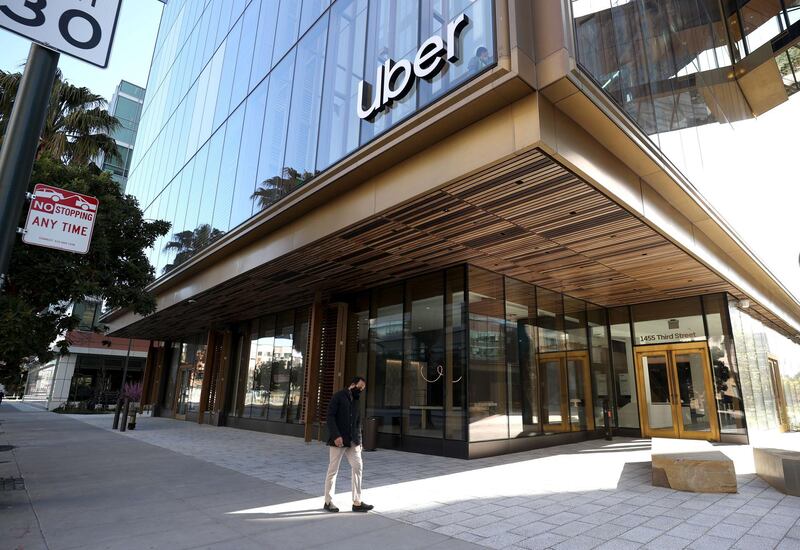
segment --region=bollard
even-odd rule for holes
[[[121,412],[122,404],[122,399],[120,395],[117,401],[115,411],[112,428],[114,430],[118,429],[119,425],[119,420]]]
[[[125,403],[122,416],[122,421],[121,421],[119,430],[122,432],[125,432],[127,427],[127,422],[129,410],[130,403],[128,399],[125,399]]]

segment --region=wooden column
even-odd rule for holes
[[[305,442],[310,442],[312,438],[313,426],[318,405],[318,375],[320,367],[321,351],[322,325],[324,312],[322,304],[321,293],[316,292],[312,308],[309,331],[308,362],[306,368],[306,378],[303,389],[304,433]]]
[[[152,392],[156,375],[158,361],[157,360],[158,349],[151,339],[149,347],[144,371],[142,379],[143,381],[141,404],[144,405],[148,405],[153,403],[153,399]]]
[[[203,380],[201,388],[200,402],[198,408],[198,423],[203,424],[208,402],[210,386],[214,365],[214,351],[216,336],[215,331],[209,331],[208,333],[203,374]]]

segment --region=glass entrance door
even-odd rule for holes
[[[586,352],[559,352],[539,355],[539,371],[542,389],[543,427],[545,432],[562,432],[588,430],[594,430],[594,422],[591,395],[591,387],[588,356]]]
[[[708,352],[706,346],[692,343],[640,348],[636,351],[637,363],[637,389],[639,398],[643,436],[719,440],[719,431],[715,406],[715,399],[708,361]]]

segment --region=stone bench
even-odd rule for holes
[[[800,496],[800,452],[770,448],[753,448],[756,474],[776,489],[786,494],[794,496]]]
[[[723,453],[714,449],[707,441],[696,441],[659,439],[653,438],[652,443],[652,485],[690,492],[707,493],[737,493],[737,482],[733,461]]]

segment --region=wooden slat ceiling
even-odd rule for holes
[[[694,258],[541,151],[536,149],[397,207],[237,277],[194,298],[196,303],[179,303],[118,331],[118,335],[154,339],[178,339],[210,328],[253,318],[270,312],[310,302],[316,290],[328,297],[335,293],[368,288],[456,264],[469,263],[604,306],[615,306],[725,291],[740,299],[746,296]],[[748,312],[785,333],[791,329],[782,320],[756,303]]]

